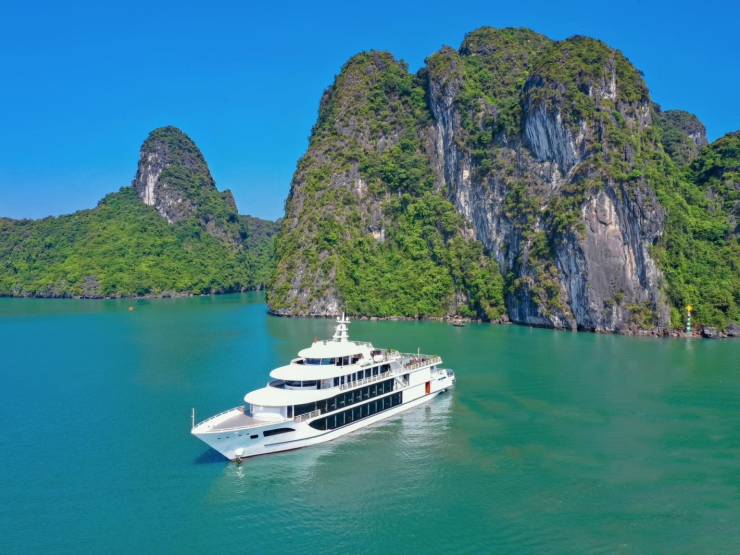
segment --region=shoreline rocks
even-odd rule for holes
[[[731,322],[726,330],[722,333],[713,327],[695,327],[689,335],[682,330],[659,327],[642,329],[635,326],[619,329],[613,332],[596,329],[570,329],[562,327],[552,327],[545,325],[540,325],[512,322],[505,314],[502,318],[490,321],[485,321],[476,318],[464,317],[459,318],[466,323],[483,323],[499,325],[516,325],[552,329],[559,331],[575,331],[579,332],[662,338],[725,338],[740,337],[740,325]],[[458,317],[449,315],[440,317],[420,316],[416,317],[410,316],[388,316],[384,317],[360,315],[348,315],[349,317],[359,321],[430,321],[451,322]],[[269,315],[285,318],[318,318],[333,319],[338,315],[298,315],[284,314],[267,310]]]

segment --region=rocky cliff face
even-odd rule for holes
[[[381,315],[372,302],[356,302],[357,297],[407,295],[397,289],[376,287],[379,275],[367,280],[362,266],[383,264],[386,259],[364,254],[395,251],[403,261],[403,247],[413,258],[408,224],[431,199],[440,206],[451,202],[459,219],[445,227],[442,214],[433,214],[421,226],[439,232],[420,239],[429,249],[427,272],[439,270],[449,278],[435,283],[436,294],[447,298],[432,311],[421,301],[405,315],[437,315],[465,310],[490,319],[496,293],[488,291],[483,302],[475,285],[500,279],[500,295],[510,318],[516,322],[560,328],[612,331],[668,326],[671,315],[662,291],[664,280],[653,253],[665,248],[666,212],[655,191],[665,195],[680,177],[675,167],[687,165],[706,141],[703,125],[688,113],[661,110],[652,101],[641,75],[620,52],[585,36],[555,42],[530,30],[482,28],[469,34],[458,51],[448,47],[429,57],[417,76],[411,76],[387,53],[362,54],[348,63],[324,97],[308,151],[299,164],[286,207],[286,218],[277,253],[278,276],[269,300],[273,312],[289,315],[333,315],[343,308],[355,313]],[[482,246],[476,261],[453,267],[462,244]],[[407,276],[384,266],[397,282]],[[322,238],[321,226],[332,230],[329,242]],[[424,105],[417,99],[423,89]]]
[[[333,315],[344,309],[349,312],[385,316],[442,316],[450,311],[499,319],[503,310],[501,295],[502,280],[479,243],[463,239],[472,232],[440,190],[426,152],[433,148],[432,117],[425,99],[424,81],[408,73],[407,67],[387,52],[369,52],[352,57],[322,98],[317,123],[312,132],[308,153],[298,162],[276,250],[276,278],[269,297],[271,311],[285,315]]]
[[[219,193],[202,152],[187,135],[172,125],[152,131],[141,147],[138,168],[132,185],[144,203],[155,208],[169,223],[174,224],[195,217],[202,223],[209,234],[225,242],[240,244],[248,236],[240,220],[234,198],[229,189]]]
[[[206,188],[215,191],[215,184],[205,161],[200,151],[190,138],[177,128],[170,126],[154,130],[142,145],[137,172],[132,184],[138,195],[145,204],[155,207],[159,213],[171,223],[185,220],[196,212],[196,206],[189,192],[196,188],[192,182],[197,181],[196,186]]]
[[[632,325],[636,306],[641,319],[647,310],[652,325],[664,325],[669,315],[659,293],[659,274],[649,249],[663,231],[663,213],[650,186],[639,175],[630,180],[627,175],[658,146],[642,137],[651,124],[648,90],[621,54],[594,40],[577,37],[557,44],[525,30],[483,30],[469,35],[459,53],[446,47],[429,62],[429,97],[436,124],[437,142],[433,155],[454,205],[472,223],[477,238],[493,253],[510,285],[505,304],[513,321],[546,326],[613,331]],[[478,66],[487,68],[493,81],[515,81],[526,75],[520,95],[520,132],[497,131],[496,117],[486,121],[486,114],[502,115],[497,108],[507,100],[487,94],[475,71]],[[511,53],[521,77],[498,61],[500,48]],[[478,122],[473,136],[464,126],[465,119]],[[472,89],[481,91],[472,99],[459,97]],[[490,132],[481,145],[480,132]]]

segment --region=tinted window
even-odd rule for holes
[[[287,433],[295,431],[294,429],[288,428],[277,428],[279,429],[267,430],[263,432],[264,437],[269,437],[269,436]]]
[[[296,405],[294,411],[295,416],[301,415],[307,413],[314,411],[316,408],[315,403],[306,403],[308,404]]]

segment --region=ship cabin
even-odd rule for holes
[[[316,341],[308,348],[300,351],[297,358],[292,360],[290,364],[275,369],[269,374],[273,379],[263,388],[248,393],[244,400],[251,405],[251,416],[260,420],[276,421],[295,418],[305,414],[307,418],[315,416],[317,411],[324,412],[335,410],[354,400],[354,396],[350,399],[342,392],[364,385],[368,385],[367,398],[373,393],[378,396],[394,388],[392,375],[402,369],[400,356],[375,348],[368,342],[350,341],[347,332],[347,320],[341,317],[333,337],[328,340]]]

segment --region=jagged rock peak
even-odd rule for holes
[[[202,153],[191,139],[179,129],[173,126],[165,126],[152,131],[142,145],[137,172],[132,184],[138,195],[147,205],[154,206],[162,216],[172,223],[185,220],[196,211],[197,206],[193,199],[197,194],[199,189],[215,190],[215,184]]]
[[[333,134],[336,122],[335,117],[341,112],[351,110],[360,104],[367,102],[369,92],[378,80],[379,75],[388,71],[403,73],[407,72],[407,64],[402,61],[398,62],[390,52],[372,50],[368,52],[361,52],[351,57],[342,67],[331,86],[324,91],[320,103],[318,120],[313,130],[314,134],[328,126],[332,128]],[[342,134],[342,125],[337,129]]]
[[[654,104],[654,120],[661,134],[661,142],[666,153],[678,164],[682,166],[689,164],[697,157],[701,148],[708,145],[705,127],[698,117],[688,112],[681,110],[669,110],[663,111],[659,104]]]

